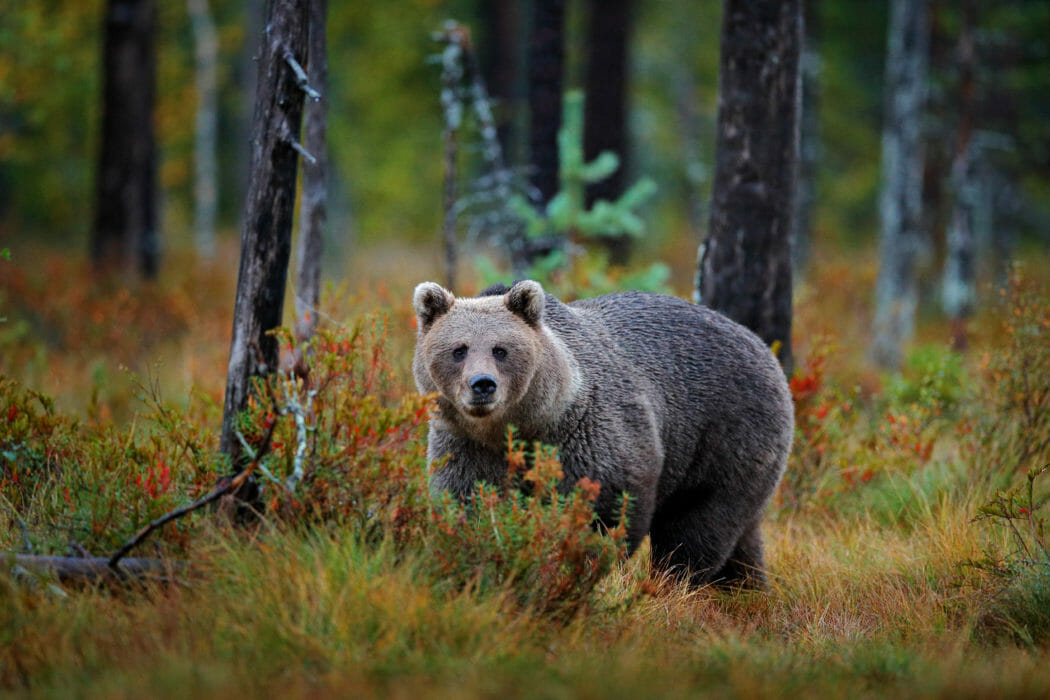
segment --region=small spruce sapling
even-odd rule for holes
[[[558,135],[560,189],[543,208],[537,208],[521,193],[513,193],[506,202],[508,210],[523,222],[526,237],[533,239],[553,239],[562,243],[534,262],[528,276],[548,283],[555,272],[569,265],[570,257],[566,243],[571,235],[584,242],[625,235],[640,238],[645,234],[645,225],[636,211],[656,193],[655,181],[645,176],[614,201],[598,200],[588,209],[585,203],[585,186],[605,180],[620,167],[619,157],[611,151],[603,151],[591,162],[585,162],[583,150],[583,116],[584,94],[576,89],[566,93],[563,103],[562,125]],[[661,291],[668,276],[667,266],[658,264],[631,279],[635,286]],[[610,291],[616,286],[591,270],[588,281],[589,285],[601,291]],[[491,268],[485,276],[493,276]]]

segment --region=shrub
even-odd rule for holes
[[[538,443],[528,449],[509,434],[507,452],[510,481],[525,485],[522,489],[479,483],[468,504],[455,504],[447,494],[433,512],[427,555],[433,557],[436,573],[456,586],[472,585],[491,590],[509,589],[520,606],[565,618],[591,602],[595,587],[625,553],[626,496],[618,525],[603,531],[594,525],[594,504],[601,486],[585,477],[564,493],[559,488],[563,475],[555,449]]]
[[[290,355],[302,357],[298,373],[281,371],[256,384],[255,398],[237,423],[246,442],[255,445],[266,434],[271,422],[275,424],[267,454],[260,464],[264,501],[268,512],[287,520],[327,521],[336,519],[371,541],[392,533],[405,538],[426,519],[426,448],[421,429],[426,420],[428,398],[393,386],[393,373],[385,358],[385,323],[375,318],[365,318],[346,328],[321,329],[305,344],[297,349],[287,328],[276,332]]]
[[[52,400],[37,392],[20,388],[14,381],[0,375],[0,494],[19,530],[7,530],[7,548],[64,553],[67,548],[102,553],[116,547],[134,531],[214,481],[214,473],[200,459],[202,455],[191,431],[182,432],[177,440],[164,431],[164,420],[173,420],[158,403],[158,413],[125,430],[109,425],[81,425],[78,421],[58,413]],[[166,530],[165,543],[178,549],[187,543],[185,524]]]
[[[1002,475],[1008,484],[1013,477],[1050,462],[1050,304],[1036,292],[1035,287],[1015,270],[1001,294],[1004,305],[1002,332],[1005,341],[1001,350],[986,352],[981,362],[984,383],[983,392],[988,399],[972,419],[976,441],[976,451],[984,472],[993,480]]]
[[[967,384],[961,355],[948,348],[934,345],[923,345],[910,352],[905,362],[905,371],[891,379],[886,389],[888,400],[899,405],[918,405],[936,412],[953,410],[962,398]]]
[[[975,565],[994,576],[996,588],[989,606],[980,620],[978,630],[994,638],[1005,636],[1030,645],[1050,643],[1050,540],[1047,535],[1047,505],[1050,500],[1050,493],[1039,479],[1050,471],[1050,466],[1029,472],[1026,482],[996,496],[979,509],[977,519],[990,521],[1007,530],[1013,549],[1003,554],[991,553]]]

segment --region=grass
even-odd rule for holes
[[[167,528],[137,553],[197,561],[196,575],[180,584],[127,588],[59,588],[0,569],[0,688],[9,693],[62,697],[314,695],[622,697],[735,696],[867,697],[1046,696],[1050,693],[1047,563],[1032,555],[1045,545],[1045,476],[1037,477],[1029,500],[1023,474],[1050,461],[1041,411],[1050,374],[1047,280],[1028,276],[973,320],[970,352],[951,354],[947,325],[927,319],[912,360],[901,375],[879,375],[864,360],[867,309],[858,299],[846,260],[835,258],[799,289],[796,395],[800,426],[788,477],[765,522],[771,587],[763,592],[696,591],[648,575],[646,547],[629,561],[601,556],[609,541],[566,530],[587,508],[586,492],[552,506],[496,498],[481,502],[486,521],[425,498],[424,436],[410,382],[412,278],[361,286],[358,296],[331,292],[325,316],[345,320],[317,342],[317,411],[310,472],[294,498],[270,487],[263,522],[244,529],[206,511]],[[0,409],[0,549],[65,552],[72,543],[104,555],[145,520],[208,489],[222,466],[214,455],[228,310],[205,311],[210,296],[233,286],[213,272],[172,277],[133,297],[91,287],[87,272],[72,264],[42,293],[49,257],[31,266],[14,254],[18,275],[0,277]],[[297,435],[291,418],[281,416],[269,468],[280,478],[291,470]],[[571,562],[603,561],[605,575],[574,588]],[[101,332],[76,310],[123,323],[125,333]],[[261,401],[245,419],[246,434],[264,423],[271,408]],[[551,546],[508,547],[505,542],[532,537]],[[567,604],[551,607],[542,591],[558,591]],[[999,513],[974,520],[999,494]],[[378,326],[357,320],[379,310]],[[155,303],[168,310],[153,324]],[[57,396],[53,406],[33,390]]]

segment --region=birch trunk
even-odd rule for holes
[[[198,255],[205,258],[213,257],[215,249],[215,225],[217,206],[217,105],[216,72],[218,44],[215,28],[207,0],[187,0],[187,8],[191,23],[195,49],[195,79],[197,95],[197,106],[195,120],[194,164],[195,169],[194,190],[194,217],[195,245]]]
[[[326,31],[327,0],[309,0],[308,53],[308,79],[310,87],[319,92],[319,97],[307,100],[304,112],[304,147],[313,157],[312,163],[308,158],[303,165],[302,196],[300,212],[296,278],[296,334],[301,343],[312,335],[318,320],[317,311],[320,300],[321,263],[323,248],[323,235],[327,217],[327,180],[328,168],[326,126],[328,78]]]
[[[960,351],[968,346],[966,321],[973,313],[976,296],[975,210],[981,194],[973,135],[975,126],[975,54],[974,31],[976,24],[976,5],[972,2],[966,2],[963,9],[963,21],[957,45],[957,55],[960,80],[959,125],[952,168],[952,182],[954,193],[953,207],[946,238],[945,266],[942,281],[942,299],[944,311],[953,322],[953,346]]]
[[[891,0],[886,69],[886,97],[882,144],[882,180],[879,204],[880,224],[880,265],[876,291],[872,357],[878,365],[888,368],[899,368],[903,346],[912,336],[918,295],[916,266],[922,243],[921,227],[923,156],[921,125],[926,94],[929,30],[928,9],[924,0]]]

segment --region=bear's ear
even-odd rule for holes
[[[508,310],[522,318],[530,326],[537,327],[542,322],[545,303],[545,294],[541,285],[537,282],[530,280],[516,282],[505,295],[505,303]]]
[[[413,306],[418,318],[420,331],[427,331],[435,320],[450,309],[455,299],[453,294],[436,283],[430,282],[423,282],[416,287],[413,298]]]

